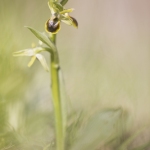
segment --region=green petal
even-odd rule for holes
[[[42,57],[44,56],[40,54],[36,54],[36,58],[38,59],[45,70],[49,72],[49,68],[44,57]]]
[[[70,13],[75,9],[72,8],[70,9],[66,9],[60,12],[60,14]]]
[[[28,67],[31,67],[36,59],[36,56],[32,56],[32,57],[29,63],[28,62]]]

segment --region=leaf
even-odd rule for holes
[[[115,127],[120,119],[122,112],[121,108],[116,110],[112,109],[110,110],[106,110],[93,116],[89,121],[83,130],[81,131],[73,145],[74,146],[70,149],[73,150],[94,150],[98,146],[104,144],[110,140],[115,138],[117,136],[117,132]]]
[[[50,47],[52,51],[50,52],[56,51],[56,48],[52,41],[50,41],[50,39],[44,34],[30,27],[26,26],[36,37],[48,46]]]
[[[49,68],[43,55],[39,54],[36,54],[37,59],[39,60],[45,70],[49,72]]]

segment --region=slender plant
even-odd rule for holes
[[[48,34],[42,33],[30,27],[27,27],[40,41],[38,46],[16,52],[15,51],[14,56],[28,56],[32,57],[28,65],[30,68],[36,59],[38,59],[46,71],[50,71],[51,75],[50,77],[51,79],[51,89],[54,108],[55,119],[55,123],[56,143],[56,149],[59,150],[64,150],[65,148],[66,127],[66,119],[67,117],[65,109],[65,100],[63,100],[63,91],[61,87],[62,86],[62,77],[60,68],[59,59],[58,53],[56,45],[56,34],[57,34],[61,27],[60,23],[63,22],[69,25],[71,25],[77,28],[78,26],[77,20],[70,16],[69,17],[69,13],[73,11],[73,9],[65,9],[64,6],[68,1],[69,0],[63,0],[60,2],[57,0],[49,0],[48,2],[48,6],[50,10],[51,14],[51,17],[46,21],[45,25],[45,29]],[[49,68],[44,57],[41,53],[41,52],[46,51],[50,53],[50,69]]]
[[[118,123],[121,119],[122,113],[122,109],[112,109],[103,111],[99,113],[99,112],[94,115],[88,120],[86,124],[81,130],[77,131],[78,129],[79,119],[72,124],[69,129],[71,133],[66,132],[68,128],[67,123],[67,116],[65,100],[66,100],[63,84],[62,75],[59,60],[58,51],[56,45],[56,36],[59,31],[61,27],[60,23],[63,22],[69,25],[71,25],[77,28],[78,24],[75,18],[74,18],[69,15],[74,9],[65,9],[64,6],[69,0],[63,0],[59,2],[58,0],[48,0],[48,6],[51,13],[51,17],[46,21],[45,26],[46,33],[42,33],[30,27],[27,27],[40,41],[38,46],[35,46],[31,48],[19,51],[14,53],[14,56],[28,56],[32,58],[28,64],[29,68],[34,63],[36,59],[38,59],[46,71],[50,70],[51,90],[53,102],[55,118],[55,128],[56,150],[93,150],[97,148],[101,148],[100,146],[104,144],[111,143],[109,142],[118,139],[119,135],[116,128]],[[50,54],[50,69],[46,62],[46,58],[40,53],[45,51]],[[46,145],[43,150],[47,150],[50,145]],[[126,145],[122,147],[124,148],[126,146]]]

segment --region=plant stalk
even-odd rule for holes
[[[50,63],[51,69],[51,80],[52,86],[51,84],[52,91],[53,103],[54,107],[55,119],[55,123],[56,141],[56,149],[59,150],[64,150],[65,148],[65,137],[66,127],[65,125],[66,121],[66,117],[64,111],[64,105],[61,99],[61,90],[59,74],[60,73],[59,60],[57,49],[51,53],[51,65]],[[56,46],[56,35],[54,34],[50,34],[50,39]],[[64,6],[67,2],[69,0],[61,0],[60,4],[61,3]],[[58,0],[49,0],[49,3],[58,2]]]
[[[64,150],[64,146],[65,138],[63,124],[63,117],[61,101],[60,90],[59,72],[59,62],[58,55],[57,51],[56,51],[51,54],[51,65],[50,63],[51,69],[51,80],[52,86],[51,84],[52,92],[53,102],[54,108],[55,120],[55,124],[56,140],[56,149],[59,150]],[[52,35],[50,36],[51,42],[52,40],[55,45],[56,41],[56,35]]]

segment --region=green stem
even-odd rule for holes
[[[59,72],[59,62],[58,55],[57,51],[51,54],[51,78],[52,86],[51,84],[52,91],[53,103],[54,107],[55,119],[55,124],[56,140],[56,144],[57,150],[64,150],[64,143],[65,139],[63,126],[63,117],[61,101],[60,93],[60,89]],[[50,38],[55,44],[56,42],[56,37],[55,35],[51,35]]]
[[[50,32],[49,37],[50,35],[50,39],[56,46],[56,34],[51,34]]]

